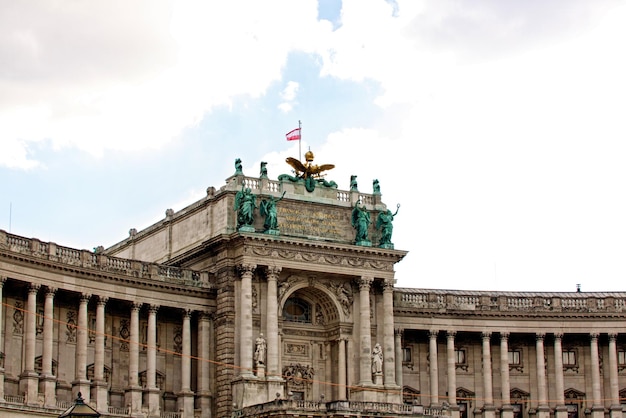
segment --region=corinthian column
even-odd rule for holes
[[[193,418],[194,414],[194,394],[191,390],[191,310],[185,309],[183,311],[182,326],[182,342],[181,365],[181,390],[178,396],[178,409],[182,411],[182,418]]]
[[[618,367],[617,352],[616,344],[617,336],[615,332],[608,335],[609,339],[609,373],[610,395],[611,400],[610,413],[610,418],[622,418],[622,406],[620,405],[619,392]]]
[[[199,357],[198,362],[197,391],[198,401],[200,412],[200,418],[211,418],[211,402],[212,394],[210,388],[210,373],[209,362],[210,352],[209,348],[210,344],[210,335],[211,323],[210,314],[206,312],[200,312],[198,316],[198,349]]]
[[[359,376],[360,380],[359,385],[372,385],[371,352],[371,336],[370,307],[370,288],[373,278],[369,277],[362,277],[359,281],[359,287],[360,295],[359,299],[360,305],[359,313],[360,323],[359,335],[360,339],[360,371]]]
[[[27,305],[24,317],[24,338],[25,342],[24,357],[24,368],[20,378],[20,391],[26,394],[26,404],[37,404],[38,398],[38,375],[35,371],[35,355],[36,333],[36,301],[37,295],[40,285],[31,284],[28,290]]]
[[[47,407],[56,407],[56,378],[53,374],[52,366],[53,344],[53,322],[54,310],[53,302],[56,289],[48,287],[45,294],[44,311],[43,334],[42,359],[42,367],[41,380],[43,380],[44,398],[44,405]]]
[[[5,352],[4,345],[4,341],[1,330],[4,329],[4,319],[3,315],[4,309],[4,301],[2,296],[4,283],[6,282],[7,278],[3,276],[0,276],[0,352]],[[0,366],[0,403],[5,402],[4,395],[4,382],[5,370],[2,363]]]
[[[395,348],[395,354],[396,380],[396,384],[400,388],[400,392],[402,395],[403,381],[403,368],[402,370],[403,362],[403,352],[402,341],[404,330],[399,328],[394,330]]]
[[[456,377],[456,368],[455,345],[455,339],[456,331],[447,331],[446,338],[447,336],[447,363],[448,385],[448,402],[450,405],[453,413],[456,412],[456,416],[459,416],[458,412],[456,392],[457,388]]]
[[[604,408],[601,393],[601,383],[599,359],[598,340],[599,335],[593,332],[590,336],[590,350],[591,368],[592,390],[592,418],[604,418]]]
[[[90,397],[90,382],[87,378],[87,355],[88,333],[88,302],[91,296],[88,294],[81,294],[78,313],[78,323],[76,331],[76,362],[75,379],[72,383],[73,389],[73,395],[75,399],[81,393],[85,403],[89,403]]]
[[[554,353],[555,375],[555,390],[556,394],[555,398],[556,402],[555,415],[556,418],[568,418],[568,412],[565,404],[564,391],[563,361],[562,352],[562,342],[563,334],[557,333],[554,336]]]
[[[271,266],[267,270],[267,317],[266,321],[267,343],[267,374],[270,379],[280,379],[280,374],[278,369],[279,359],[278,324],[278,307],[277,280],[281,271],[281,267]]]
[[[548,405],[547,396],[546,369],[545,371],[545,355],[544,342],[545,334],[541,333],[536,333],[536,356],[537,378],[538,403],[537,412],[537,418],[549,418],[550,409]]]
[[[338,341],[338,400],[343,400],[347,399],[346,394],[347,385],[346,374],[346,339],[341,337]]]
[[[439,402],[439,395],[438,388],[439,384],[438,379],[438,363],[437,342],[438,330],[429,330],[429,356],[430,378],[430,407],[436,407]]]
[[[129,352],[129,369],[128,386],[125,397],[126,405],[130,407],[131,415],[135,416],[141,413],[142,405],[142,389],[139,383],[138,377],[139,371],[139,313],[142,303],[133,303],[131,307],[130,318],[130,338],[128,346]]]
[[[154,305],[150,305],[148,311],[147,350],[146,362],[147,366],[146,377],[146,381],[148,397],[148,406],[149,416],[160,416],[159,389],[156,384],[156,363],[157,341],[157,312],[160,306]]]
[[[495,414],[495,410],[493,402],[493,384],[491,354],[490,342],[491,334],[490,332],[483,332],[482,337],[483,383],[484,393],[484,413],[485,418],[493,418]]]
[[[383,284],[383,346],[384,360],[383,364],[384,378],[384,383],[386,387],[393,388],[397,388],[396,381],[395,347],[394,344],[394,322],[393,301],[394,279],[386,279]],[[401,395],[396,389],[392,393],[399,393],[398,399],[388,400],[397,403],[402,403]]]
[[[240,372],[242,376],[253,377],[253,356],[252,309],[252,277],[257,265],[245,264],[240,266],[241,287],[239,321],[240,328],[239,332],[240,338]]]
[[[500,332],[500,361],[501,373],[500,371],[501,379],[502,403],[501,414],[502,418],[513,418],[513,410],[510,401],[510,382],[508,350],[509,351],[508,345],[509,333],[505,332]]]
[[[99,412],[108,412],[108,385],[105,379],[104,373],[105,353],[105,308],[109,298],[100,296],[96,308],[96,319],[94,365],[94,383],[96,395],[96,405]]]

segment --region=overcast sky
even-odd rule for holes
[[[348,190],[350,175],[357,175],[360,191],[371,192],[372,179],[379,179],[384,202],[390,207],[402,204],[394,223],[394,247],[410,252],[395,268],[399,287],[488,290],[565,291],[624,291],[626,280],[626,3],[606,0],[514,1],[323,0],[241,1],[28,1],[0,0],[0,230],[76,248],[107,247],[127,237],[129,228],[142,229],[163,218],[167,208],[178,210],[203,197],[208,186],[219,188],[234,171],[234,158],[242,158],[245,175],[258,176],[260,161],[267,161],[270,179],[290,171],[283,159],[298,156],[298,143],[285,141],[285,133],[303,123],[302,150],[313,149],[317,162],[337,165],[327,176]]]

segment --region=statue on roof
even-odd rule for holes
[[[283,192],[282,196],[278,198],[271,196],[267,199],[263,199],[260,204],[260,211],[261,215],[265,217],[264,228],[266,232],[270,231],[274,231],[278,230],[277,206],[276,205],[279,201],[283,199],[286,192]]]
[[[370,219],[370,215],[365,206],[366,205],[360,205],[360,201],[358,201],[352,210],[351,223],[353,227],[356,231],[355,242],[358,245],[370,246],[371,244],[368,238],[368,228],[371,223]]]
[[[400,204],[397,204],[397,209],[395,213],[393,213],[388,209],[379,213],[376,222],[376,229],[381,229],[381,235],[379,243],[379,246],[385,248],[394,248],[391,240],[393,229],[393,225],[392,223],[399,210]]]
[[[313,152],[309,150],[305,155],[306,162],[304,164],[296,158],[289,157],[285,160],[294,170],[295,176],[291,176],[286,174],[279,175],[279,180],[284,180],[286,179],[295,182],[304,181],[305,187],[307,191],[312,192],[315,188],[316,184],[319,183],[327,187],[337,188],[337,184],[333,181],[325,181],[323,172],[329,170],[335,167],[333,164],[325,164],[319,165],[313,164],[314,156]]]
[[[243,185],[241,190],[235,195],[235,202],[234,209],[237,213],[237,228],[248,227],[252,227],[254,220],[254,211],[256,207],[256,196],[252,193],[250,188],[244,188]]]

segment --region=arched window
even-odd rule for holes
[[[292,297],[287,300],[283,309],[283,319],[286,321],[294,322],[311,323],[311,305],[306,301],[302,299],[296,297]]]

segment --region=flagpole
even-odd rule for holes
[[[301,122],[299,119],[299,135],[300,133],[299,142],[299,158],[301,162],[301,143],[302,135]]]

